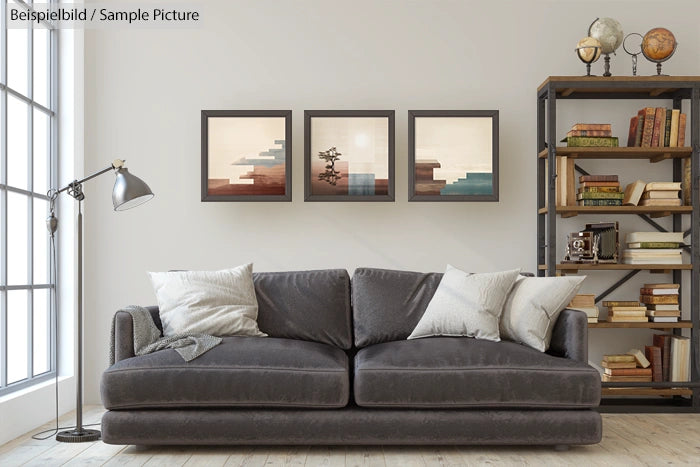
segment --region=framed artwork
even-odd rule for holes
[[[201,110],[201,201],[291,201],[291,165],[292,133],[291,110]]]
[[[394,201],[394,110],[367,110],[327,111],[305,111],[305,201]]]
[[[409,201],[499,201],[498,177],[499,131],[498,110],[450,110],[438,111],[410,110],[408,131],[409,139]]]

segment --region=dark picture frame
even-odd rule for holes
[[[499,110],[408,110],[408,119],[409,201],[480,201],[499,202]],[[441,175],[434,174],[435,169],[440,169]],[[438,178],[445,176],[444,181]]]
[[[292,110],[201,110],[201,202],[260,201],[292,201]],[[232,180],[252,180],[247,183],[231,183]],[[272,135],[279,135],[283,133],[284,140]],[[283,174],[279,173],[283,164]]]
[[[395,110],[305,110],[304,115],[304,140],[305,201],[367,201],[392,202],[395,198]],[[382,161],[373,166],[372,160],[378,158]],[[386,138],[383,133],[384,119],[386,120]],[[360,171],[352,171],[353,167],[361,167]],[[381,160],[386,153],[386,161]],[[370,144],[373,148],[367,149]]]

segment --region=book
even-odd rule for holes
[[[647,313],[658,314],[662,317],[664,313],[680,313],[680,304],[647,304]]]
[[[650,367],[652,372],[652,382],[662,382],[663,380],[662,361],[661,348],[657,346],[645,346],[645,356],[650,363]]]
[[[609,306],[611,307],[607,307],[608,311],[619,312],[645,312],[647,308],[644,306]]]
[[[596,317],[589,317],[591,316],[587,317],[587,322],[590,323],[598,323],[598,318]]]
[[[604,368],[617,369],[629,369],[638,367],[636,361],[620,362],[612,362],[602,361],[600,365]]]
[[[630,349],[626,354],[634,356],[638,364],[643,368],[647,368],[650,366],[650,362],[646,358],[642,352],[638,349]]]
[[[621,316],[607,315],[607,322],[648,322],[648,318],[645,316]]]
[[[569,308],[574,307],[590,307],[595,306],[595,294],[577,294],[572,298],[567,307]]]
[[[571,130],[594,130],[611,131],[611,124],[601,124],[581,123],[577,123],[572,126]]]
[[[680,197],[675,199],[643,199],[639,202],[639,206],[681,206],[681,201]]]
[[[679,190],[654,190],[648,191],[643,192],[642,199],[679,199]]]
[[[627,243],[627,247],[630,249],[667,249],[669,248],[674,249],[680,247],[680,243],[670,242],[637,242],[633,243]]]
[[[645,283],[644,285],[643,283],[643,288],[654,289],[678,289],[680,288],[680,284],[672,283]]]
[[[644,303],[655,304],[678,304],[678,295],[640,295],[640,302]]]
[[[619,145],[618,137],[602,137],[574,136],[564,138],[561,142],[566,142],[568,147],[618,147]]]
[[[604,368],[604,374],[615,376],[653,376],[653,368],[630,368],[618,369]]]
[[[614,200],[616,199],[587,199],[585,200],[581,200],[577,201],[577,205],[582,206],[622,206],[622,200],[620,199]]]
[[[667,317],[651,316],[653,317],[649,317],[649,321],[652,322],[678,322],[679,318],[677,317]]]
[[[581,193],[578,193],[576,197],[577,200],[592,199],[617,199],[622,200],[624,197],[624,193],[620,192],[585,192]]]
[[[599,315],[599,310],[597,306],[587,307],[573,307],[567,306],[567,308],[573,310],[577,311],[581,311],[585,313],[589,319],[593,318],[597,319]]]
[[[624,257],[622,263],[625,264],[641,265],[650,264],[662,264],[660,265],[667,264],[671,265],[674,264],[683,264],[682,256],[678,255],[676,256],[671,256],[638,258]]]
[[[632,257],[655,256],[676,255],[680,255],[682,251],[680,248],[674,249],[663,249],[659,248],[647,249],[640,248],[636,249],[627,249],[623,250],[623,255]]]
[[[609,354],[603,356],[603,362],[636,362],[636,358],[632,355],[626,354]]]
[[[684,205],[689,206],[692,204],[691,195],[691,167],[690,158],[684,158],[682,164],[682,175],[683,179],[682,186],[682,193],[681,198]]]
[[[579,182],[583,183],[584,182],[619,182],[618,175],[579,175]]]
[[[646,186],[645,182],[641,180],[638,180],[627,185],[624,192],[623,205],[637,205],[639,202],[644,191]]]
[[[586,192],[595,193],[620,193],[620,186],[589,186],[585,187],[581,186],[578,190],[578,193],[588,193]]]
[[[663,139],[662,137],[663,145],[660,140],[660,146],[666,147],[670,147],[671,124],[672,120],[672,109],[666,107],[665,112],[665,122],[662,123],[663,129]]]
[[[651,107],[646,107],[644,110],[644,125],[642,133],[641,143],[641,147],[651,147],[651,142],[653,134],[654,121],[655,115],[655,108]]]
[[[640,302],[636,301],[603,301],[602,304],[607,307],[624,306],[630,306],[635,307],[640,306]]]
[[[681,182],[650,182],[646,184],[645,191],[662,190],[681,190]]]
[[[678,147],[678,135],[679,125],[680,109],[673,109],[672,112],[670,134],[669,147]]]
[[[634,147],[640,147],[641,145],[643,131],[644,127],[645,115],[645,109],[641,109],[638,113],[638,122],[636,130],[635,141]]]
[[[652,382],[652,376],[615,376],[604,374],[603,373],[602,378],[602,382]]]
[[[651,147],[659,147],[661,140],[661,146],[663,146],[663,136],[662,132],[665,124],[665,108],[659,107],[655,109],[654,123],[652,136]]]
[[[679,117],[678,140],[678,147],[684,147],[685,145],[686,122],[687,117],[685,113],[680,113]]]
[[[632,117],[631,116],[628,135],[627,146],[630,147],[634,147],[635,145],[637,130],[639,122],[639,117],[640,116],[636,115]]]
[[[633,318],[642,317],[646,317],[646,310],[608,310],[608,316],[612,316],[612,317],[616,318],[635,317]]]
[[[582,136],[595,137],[612,137],[612,130],[569,130],[566,135],[568,137]]]
[[[652,317],[680,317],[681,315],[679,308],[674,310],[647,310],[646,312],[647,316]]]
[[[690,377],[690,339],[687,337],[673,335],[671,343],[670,369],[669,380],[681,382],[689,381]]]
[[[658,347],[661,349],[662,363],[662,381],[669,381],[669,376],[670,370],[669,366],[670,362],[670,357],[671,335],[667,334],[653,334],[653,345]]]
[[[645,242],[666,242],[683,243],[683,232],[648,232],[631,232],[626,235],[626,243]]]
[[[679,289],[674,289],[668,288],[670,289],[656,288],[640,288],[640,294],[645,295],[679,295]]]
[[[585,181],[580,183],[580,188],[600,187],[617,188],[616,192],[619,191],[620,184],[619,181]]]

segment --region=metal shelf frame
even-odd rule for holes
[[[689,100],[691,180],[691,212],[671,212],[673,231],[681,231],[683,215],[691,215],[691,229],[685,234],[690,236],[690,277],[691,365],[691,380],[686,387],[692,387],[691,401],[676,397],[673,412],[680,408],[694,412],[700,412],[700,76],[671,77],[665,76],[637,77],[560,77],[553,76],[546,79],[537,91],[537,265],[546,265],[544,269],[537,268],[537,276],[555,276],[558,272],[556,255],[557,247],[556,165],[557,149],[557,103],[559,99],[627,99],[672,100],[674,109],[681,109],[683,100]],[[682,157],[670,157],[673,161],[673,181],[683,181]],[[618,404],[621,411],[645,411],[657,402],[651,398],[645,405]],[[595,299],[598,301],[634,276],[639,271],[631,271]],[[624,150],[618,150],[620,154],[601,148],[601,158],[626,159]],[[665,230],[645,214],[629,213],[638,215],[658,230]],[[674,283],[680,283],[684,269],[672,269]],[[608,408],[619,399],[604,400]],[[587,158],[597,158],[590,154],[591,149],[586,149]],[[673,329],[674,334],[680,334],[682,329]]]

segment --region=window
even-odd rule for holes
[[[45,224],[49,209],[47,191],[54,184],[56,169],[56,116],[55,112],[56,92],[56,31],[47,29],[46,24],[33,24],[33,29],[7,29],[6,7],[9,0],[0,0],[2,4],[0,44],[0,395],[22,388],[53,376],[56,370],[53,339],[56,320],[52,297],[55,292],[49,237]],[[15,0],[14,4],[26,9],[31,8],[30,2]]]

